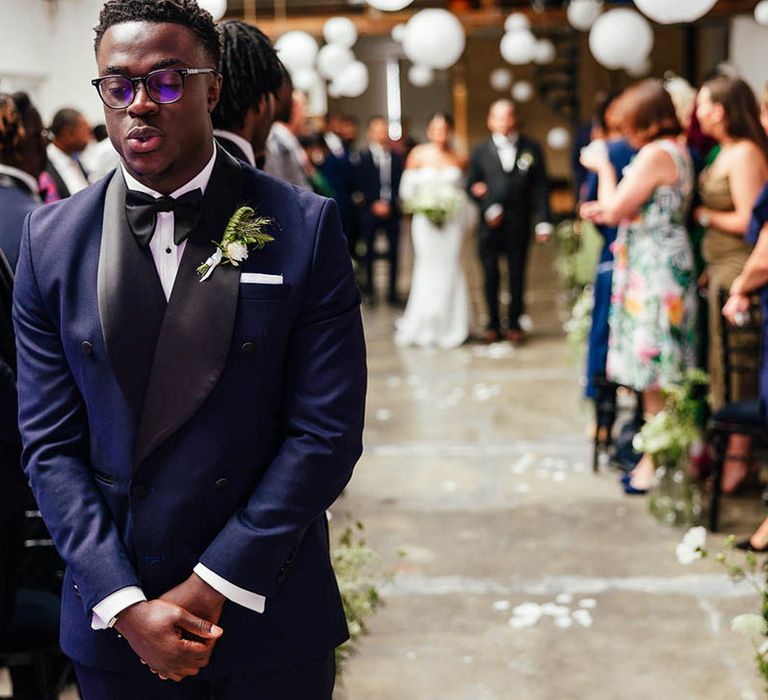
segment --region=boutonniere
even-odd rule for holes
[[[534,164],[535,160],[531,153],[527,152],[523,152],[520,156],[517,161],[517,165],[518,169],[524,172],[530,169],[530,167]]]
[[[249,257],[249,248],[262,249],[269,243],[276,239],[264,230],[274,223],[272,219],[265,217],[257,217],[254,209],[244,205],[238,209],[230,219],[220,242],[212,241],[216,246],[216,251],[203,263],[196,270],[201,277],[200,282],[207,280],[212,274],[216,267],[221,264],[230,264],[237,267]]]

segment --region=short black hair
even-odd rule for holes
[[[22,92],[12,94],[0,93],[0,162],[16,165],[20,164],[19,146],[26,135],[24,125],[26,113],[33,107],[28,95]]]
[[[444,121],[449,128],[453,130],[455,126],[454,121],[452,115],[444,111],[436,111],[432,113],[427,121],[428,126],[432,121],[439,120]]]
[[[53,118],[50,129],[54,137],[59,137],[66,128],[75,127],[82,117],[82,113],[73,108],[63,108],[56,112]]]
[[[220,71],[223,77],[221,96],[212,114],[213,127],[222,129],[243,128],[245,116],[249,109],[254,108],[258,111],[262,100],[269,94],[277,95],[283,80],[284,68],[277,55],[276,51],[267,36],[256,27],[238,20],[220,23],[219,28],[222,38],[222,57],[220,65]]]
[[[214,65],[218,66],[221,59],[221,39],[211,14],[200,7],[195,0],[108,0],[101,9],[99,23],[95,28],[95,39],[94,46],[96,53],[104,34],[111,26],[122,23],[139,21],[157,23],[168,23],[181,25],[186,27],[195,34]]]

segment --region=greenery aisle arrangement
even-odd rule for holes
[[[750,585],[759,596],[760,606],[760,613],[746,613],[735,616],[731,622],[731,629],[735,632],[749,638],[754,648],[756,666],[765,683],[766,698],[768,695],[768,585],[766,581],[766,572],[768,568],[768,561],[759,567],[756,555],[751,552],[739,553],[739,560],[743,560],[743,565],[734,561],[736,538],[732,535],[727,538],[725,549],[717,553],[714,557],[723,567],[729,578],[736,584],[744,582]],[[710,557],[711,553],[706,548],[706,529],[700,526],[690,529],[676,549],[676,555],[680,564],[689,565],[704,558]]]
[[[707,374],[701,370],[695,369],[687,372],[681,383],[664,389],[664,408],[644,425],[633,441],[633,447],[638,452],[651,455],[656,468],[656,480],[649,499],[649,505],[652,515],[661,522],[670,525],[691,525],[699,522],[701,515],[701,506],[698,490],[694,488],[689,474],[690,452],[693,445],[701,442],[701,417],[709,380]]]

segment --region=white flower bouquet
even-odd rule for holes
[[[423,214],[435,227],[442,228],[447,221],[460,212],[464,199],[464,194],[449,184],[417,187],[412,196],[403,202],[403,210],[409,214]]]

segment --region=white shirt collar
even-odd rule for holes
[[[493,141],[497,148],[512,146],[516,146],[518,138],[518,134],[514,132],[507,136],[497,132],[493,132],[492,137]]]
[[[255,166],[256,162],[255,152],[251,143],[243,137],[233,132],[221,129],[214,129],[214,136],[230,140],[236,144],[243,152],[252,166]]]
[[[216,146],[214,142],[213,154],[206,166],[191,180],[170,194],[170,198],[176,198],[186,193],[198,188],[205,192],[213,170],[217,154]],[[144,185],[129,174],[121,161],[121,169],[128,189],[138,191],[152,196],[156,198],[163,196],[162,194]]]
[[[38,180],[28,173],[20,169],[8,165],[0,164],[0,174],[4,174],[18,179],[24,183],[31,191],[35,195],[39,195],[40,190]]]

